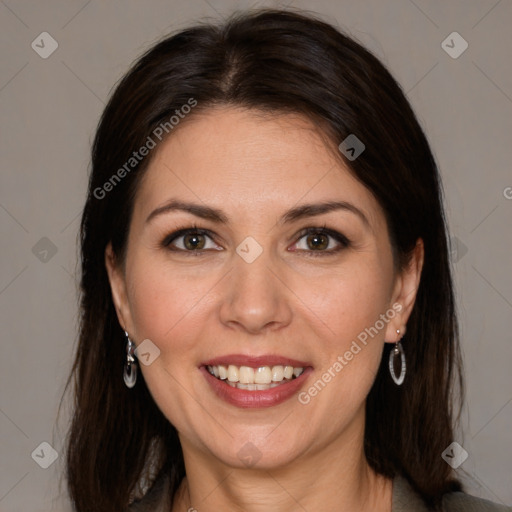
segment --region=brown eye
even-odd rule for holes
[[[222,250],[213,241],[212,236],[209,231],[197,228],[187,228],[185,229],[181,229],[169,235],[163,240],[162,245],[168,249],[177,252],[192,253],[196,253],[200,254],[200,251],[213,250]]]
[[[298,242],[295,245],[293,251],[308,253],[315,256],[319,255],[332,255],[350,246],[350,241],[343,235],[337,231],[325,228],[316,228],[312,227],[304,230],[300,233]]]
[[[189,250],[200,250],[204,248],[205,243],[205,239],[204,235],[196,233],[191,233],[193,234],[188,234],[183,236],[184,246]]]
[[[308,235],[306,240],[307,240],[308,247],[312,250],[319,250],[326,249],[329,245],[329,241],[328,236],[323,234],[319,233],[317,234]]]

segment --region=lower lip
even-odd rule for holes
[[[250,391],[233,387],[223,381],[216,378],[203,365],[200,369],[208,382],[219,397],[232,405],[242,408],[262,408],[274,406],[284,402],[290,398],[301,388],[313,368],[307,367],[300,376],[288,382],[266,390],[258,390]]]

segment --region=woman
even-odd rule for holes
[[[454,441],[452,403],[454,380],[462,394],[457,328],[439,176],[428,143],[401,89],[380,62],[353,40],[313,17],[285,11],[262,11],[237,17],[219,27],[206,25],[185,30],[159,43],[142,57],[121,81],[104,112],[94,141],[92,174],[81,226],[82,261],[80,342],[74,368],[76,405],[69,437],[67,461],[69,489],[77,511],[358,510],[503,510],[507,509],[463,494],[455,475],[440,454]]]

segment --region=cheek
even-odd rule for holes
[[[324,279],[313,283],[307,280],[303,282],[304,292],[309,294],[311,307],[327,325],[330,329],[331,333],[338,340],[338,344],[354,338],[366,328],[373,326],[380,316],[387,310],[392,287],[392,282],[389,269],[374,258],[365,259],[361,258],[358,262],[346,267],[342,271],[329,275],[328,279]]]
[[[134,260],[129,272],[131,283],[129,287],[129,298],[135,331],[134,337],[138,341],[149,339],[156,344],[160,351],[158,358],[149,366],[139,366],[151,394],[158,406],[171,423],[181,432],[188,432],[191,425],[195,424],[195,417],[200,417],[204,412],[195,400],[191,400],[190,396],[195,394],[191,384],[198,380],[198,365],[203,354],[198,342],[204,336],[208,305],[207,294],[217,281],[211,277],[195,278],[185,272],[181,272],[149,257]]]
[[[195,278],[176,266],[163,264],[160,260],[142,255],[134,260],[129,270],[130,282],[128,286],[131,311],[138,339],[149,338],[164,345],[176,338],[176,333],[185,326],[201,328],[196,324],[191,324],[190,320],[202,307],[202,303],[215,281],[212,275],[199,279]]]
[[[350,410],[355,409],[365,398],[371,387],[381,360],[386,325],[396,315],[389,303],[392,285],[389,263],[373,258],[360,258],[357,263],[329,278],[329,282],[321,286],[317,285],[308,305],[318,315],[310,317],[310,322],[321,323],[329,328],[323,330],[324,334],[319,352],[321,356],[318,376],[322,382],[306,391],[311,397],[319,395],[325,384],[333,382],[327,386],[331,389],[317,403],[335,403]],[[304,281],[304,294],[311,283]]]
[[[222,292],[227,285],[222,279],[230,280],[229,276],[223,276],[225,270],[197,266],[181,267],[163,262],[160,257],[152,259],[151,255],[142,252],[132,260],[128,270],[129,281],[128,286],[132,317],[134,321],[136,340],[150,339],[159,345],[162,351],[173,351],[176,359],[194,346],[194,342],[204,336],[204,326],[219,319],[215,309],[223,303]],[[354,254],[345,263],[337,268],[315,268],[311,265],[289,272],[284,270],[281,277],[293,293],[283,300],[294,301],[294,296],[299,297],[290,307],[299,318],[292,319],[290,328],[305,321],[315,330],[318,337],[323,338],[323,349],[319,351],[324,353],[341,350],[367,328],[373,326],[380,316],[387,309],[391,285],[389,262],[373,253]],[[269,293],[281,293],[270,289]]]

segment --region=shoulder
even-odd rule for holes
[[[484,499],[478,498],[462,492],[453,492],[444,495],[442,503],[444,512],[512,512],[512,507],[498,504]]]
[[[441,512],[512,512],[512,507],[498,504],[460,492],[452,492],[444,495],[442,501]],[[393,499],[392,512],[431,512],[425,503],[419,494],[415,492],[407,480],[401,476],[397,476],[393,482]]]

